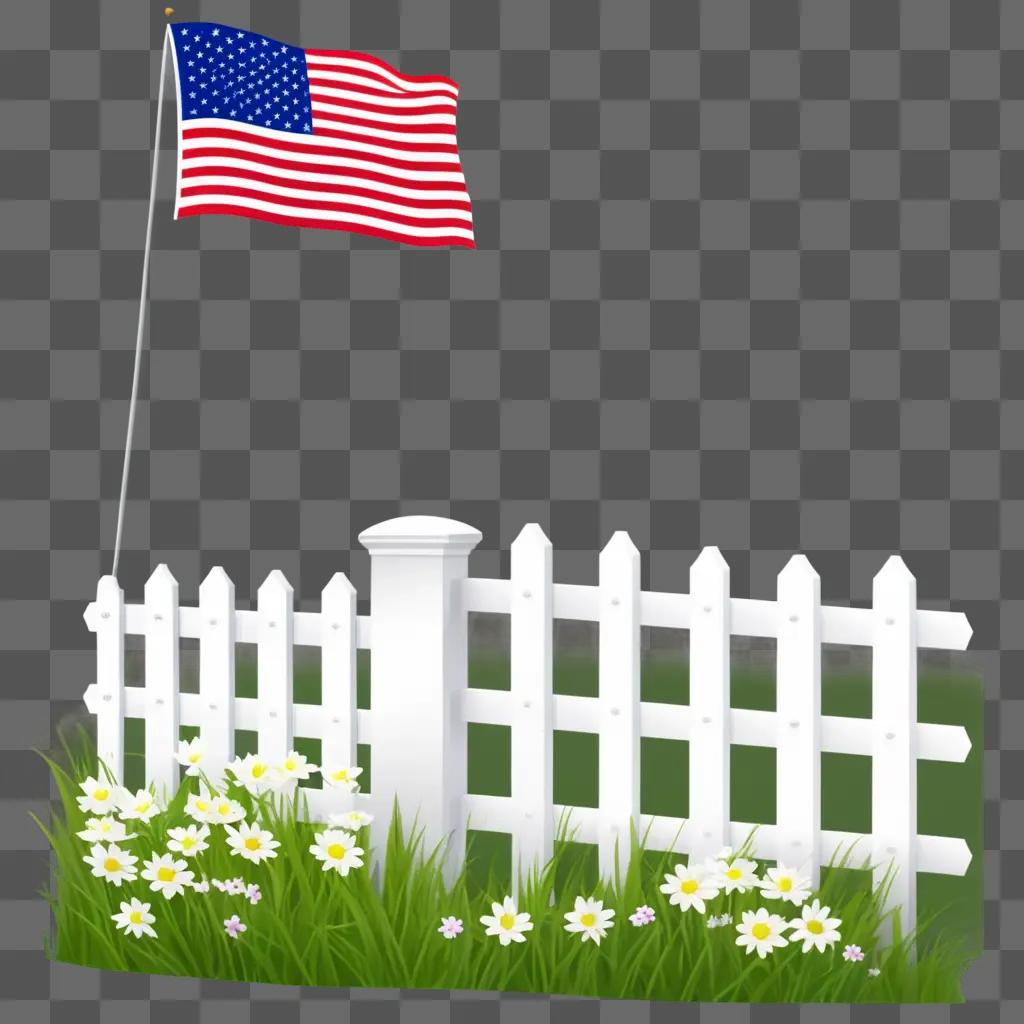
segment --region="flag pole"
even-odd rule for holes
[[[160,157],[163,105],[169,41],[165,33],[162,51],[158,90],[154,150],[152,169],[138,316],[133,376],[120,490],[111,575],[116,579],[120,555],[129,471],[132,450],[143,341],[145,332],[155,203]]]

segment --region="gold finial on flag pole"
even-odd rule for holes
[[[164,8],[164,13],[167,18],[171,17],[175,12],[174,8],[169,6]]]

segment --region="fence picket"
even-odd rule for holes
[[[821,743],[820,684],[821,662],[820,622],[820,578],[804,555],[794,555],[777,578],[777,593],[779,621],[776,677],[777,711],[776,716],[777,790],[787,796],[777,802],[777,821],[781,861],[804,869],[817,887],[820,875],[820,801]]]
[[[600,811],[599,864],[603,877],[615,878],[616,864],[623,873],[628,865],[630,849],[630,823],[639,826],[640,796],[640,554],[626,532],[617,530],[599,556],[599,689],[601,705],[601,721],[599,745],[599,803]]]
[[[544,865],[553,855],[553,724],[552,666],[553,658],[552,544],[538,524],[527,524],[513,542],[510,551],[510,683],[512,696],[511,747],[512,798],[528,824],[514,834],[512,854],[514,869],[526,871],[534,865]]]
[[[222,567],[213,567],[199,588],[200,628],[199,662],[200,666],[199,687],[203,718],[200,728],[200,736],[207,749],[204,770],[211,780],[220,780],[225,768],[234,757],[235,632],[235,586]]]
[[[293,682],[293,588],[280,570],[273,570],[258,590],[257,600],[260,619],[258,646],[258,694],[260,714],[258,734],[260,756],[270,762],[281,762],[292,747]]]
[[[167,797],[176,790],[180,776],[176,755],[179,738],[179,670],[178,583],[165,564],[159,564],[146,584],[144,592],[146,613],[145,654],[145,683],[147,706],[145,721],[145,744],[146,784],[154,786],[157,795]]]
[[[97,586],[96,601],[90,605],[85,614],[86,623],[96,634],[96,654],[97,680],[86,690],[85,699],[88,710],[96,716],[97,753],[99,761],[116,784],[123,783],[124,763],[125,670],[125,624],[124,595],[115,577],[107,575],[101,578]]]
[[[903,936],[916,926],[917,772],[917,648],[915,631],[916,581],[901,558],[892,555],[872,581],[875,634],[872,656],[872,713],[875,732],[872,771],[872,862],[875,867],[875,884],[879,883],[890,864],[897,869],[888,892],[887,910],[897,906]],[[892,918],[886,922],[886,937],[891,933]]]
[[[357,597],[355,589],[345,574],[339,572],[334,574],[322,591],[321,604],[322,615],[321,660],[321,698],[324,721],[321,751],[322,764],[325,770],[355,765],[357,750],[356,721],[357,716],[356,697],[357,673],[356,647]],[[330,801],[339,812],[351,803],[341,787],[330,790]]]
[[[690,640],[690,706],[694,724],[689,746],[689,818],[687,827],[691,863],[713,855],[730,842],[729,812],[730,800],[730,603],[729,568],[717,547],[705,547],[691,567],[690,580],[692,609]]]

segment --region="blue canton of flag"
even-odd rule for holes
[[[259,34],[209,23],[173,24],[180,109],[182,120],[212,117],[300,133],[312,133],[312,112],[304,49],[283,44]]]

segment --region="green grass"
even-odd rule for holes
[[[285,937],[272,938],[277,914],[302,928],[315,953],[314,983],[347,986],[487,987],[643,998],[743,999],[960,1000],[959,973],[982,949],[982,693],[978,678],[922,670],[919,682],[919,720],[964,725],[973,747],[965,764],[919,762],[919,833],[964,837],[974,857],[965,877],[918,875],[920,964],[904,971],[898,946],[888,967],[864,990],[849,991],[850,970],[829,980],[816,976],[773,989],[779,975],[753,969],[740,988],[728,993],[720,970],[739,969],[742,950],[726,950],[725,933],[659,902],[658,851],[643,851],[614,895],[618,924],[595,958],[586,957],[559,927],[575,892],[612,892],[598,876],[596,848],[563,839],[544,877],[565,905],[530,934],[527,951],[498,950],[470,932],[449,943],[435,933],[442,912],[476,922],[489,898],[501,898],[511,879],[511,837],[470,830],[466,875],[455,892],[444,895],[434,868],[414,868],[415,840],[393,834],[386,861],[411,876],[403,899],[424,919],[423,931],[388,920],[400,896],[375,893],[362,871],[328,890],[315,865],[286,881],[265,867],[242,873],[236,862],[211,849],[208,873],[247,874],[264,884],[265,900],[256,907],[218,893],[190,896],[191,912],[183,922],[185,900],[154,897],[154,909],[202,931],[201,938],[165,948],[121,938],[108,920],[119,902],[78,860],[80,842],[65,826],[82,819],[73,801],[58,808],[51,833],[57,852],[57,939],[53,949],[59,959],[130,970],[301,983],[309,967],[284,955]],[[865,756],[822,755],[822,822],[824,828],[869,833],[871,824],[871,760]],[[641,751],[641,808],[644,813],[682,817],[688,815],[688,744],[645,738]],[[775,823],[775,750],[736,745],[732,751],[731,818],[740,821]],[[557,731],[554,738],[555,803],[597,807],[597,736]],[[470,793],[510,794],[510,729],[502,726],[469,726],[467,784]],[[843,938],[871,950],[878,908],[869,873],[849,865],[822,873],[836,915],[858,921],[856,938],[843,929]],[[643,663],[642,698],[646,701],[687,704],[690,685],[685,661],[653,657]],[[822,705],[825,714],[870,717],[871,678],[854,673],[823,678]],[[732,706],[774,711],[776,689],[773,671],[736,667],[731,680]],[[556,693],[597,696],[597,664],[590,656],[559,655],[554,670]],[[262,962],[215,942],[232,907],[252,926],[247,947],[265,952],[273,975],[260,974]],[[475,655],[468,666],[471,687],[508,689],[508,658]],[[141,720],[126,721],[126,782],[135,789],[143,784],[144,729]],[[319,704],[321,688],[318,663],[295,660],[295,701]],[[309,826],[291,823],[282,855],[308,861]],[[625,920],[640,901],[659,910],[658,928],[635,929]],[[257,696],[255,664],[239,660],[236,685],[238,696]],[[93,925],[104,929],[109,940],[97,944],[73,917],[100,900]],[[369,653],[360,651],[357,705],[370,707]],[[372,790],[371,750],[360,745],[363,790]],[[674,962],[693,981],[685,991],[673,989],[668,972]],[[295,747],[319,764],[319,741],[297,737]],[[326,909],[308,922],[302,878],[312,886],[313,907]],[[235,737],[239,754],[255,749],[256,735],[239,731]],[[693,960],[708,942],[721,946],[698,970]],[[345,944],[355,935],[373,952],[359,953]],[[546,971],[566,959],[571,965],[553,981]],[[796,956],[793,968],[809,972],[808,957]],[[637,965],[636,978],[622,973],[626,962]],[[547,907],[547,896],[537,890],[535,906]],[[75,753],[76,772],[91,763]],[[788,963],[789,949],[774,964]],[[148,840],[162,851],[160,836]]]
[[[307,849],[316,828],[295,819],[296,802],[276,806],[241,795],[251,821],[258,816],[282,843],[277,859],[256,867],[229,855],[220,827],[214,827],[209,849],[195,860],[204,878],[242,877],[261,886],[264,899],[253,907],[241,896],[187,892],[168,901],[138,880],[119,888],[93,876],[81,859],[88,846],[75,836],[87,816],[77,809],[77,781],[94,769],[93,751],[87,746],[69,747],[64,758],[49,759],[60,797],[50,824],[43,827],[56,855],[55,889],[49,894],[57,931],[49,952],[58,959],[102,969],[300,985],[439,988],[526,991],[640,999],[715,1001],[960,1002],[959,978],[970,957],[950,938],[924,946],[916,963],[908,960],[908,936],[883,951],[876,948],[882,894],[858,884],[844,865],[826,872],[819,895],[843,921],[841,942],[826,953],[802,953],[795,943],[762,961],[737,947],[733,927],[707,929],[705,917],[670,906],[658,889],[662,874],[680,859],[642,850],[635,836],[628,868],[616,880],[590,880],[591,863],[571,843],[560,841],[553,861],[523,881],[518,909],[529,911],[535,924],[525,943],[504,948],[478,923],[491,901],[505,896],[506,882],[477,863],[446,889],[436,851],[425,850],[416,828],[404,832],[396,814],[386,844],[383,887],[377,888],[365,866],[344,877],[322,871]],[[616,910],[615,924],[599,948],[565,932],[563,915],[577,895],[594,895]],[[190,778],[165,812],[146,825],[132,822],[137,837],[123,844],[142,859],[165,849],[166,829],[188,821],[182,810]],[[109,917],[132,895],[152,904],[158,939],[135,939],[118,933]],[[740,913],[761,904],[788,917],[797,916],[750,893],[711,900],[708,913]],[[466,931],[452,942],[436,934],[442,915],[461,917]],[[630,926],[627,915],[644,902],[656,909],[657,921],[643,929]],[[226,936],[222,922],[236,912],[249,928],[237,941]],[[867,959],[861,964],[844,963],[840,951],[845,943],[861,944]],[[879,977],[868,977],[869,965],[881,968]]]

